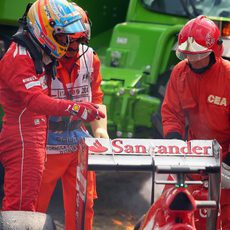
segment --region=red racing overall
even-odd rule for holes
[[[77,149],[78,138],[84,137],[89,135],[86,129],[76,120],[67,120],[63,117],[51,117],[49,123],[49,134],[47,148],[47,160],[43,177],[41,189],[39,196],[37,210],[42,212],[46,212],[52,194],[58,179],[62,179],[63,194],[65,214],[65,230],[71,230],[76,229],[76,179],[77,157],[78,152]],[[78,55],[74,58],[69,59],[68,62],[61,59],[58,68],[58,78],[57,78],[51,82],[51,96],[55,98],[68,99],[75,101],[85,101],[92,102],[96,104],[101,104],[103,95],[100,86],[102,78],[100,72],[100,62],[98,56],[94,53],[92,49],[82,45],[80,47]],[[93,208],[93,199],[97,198],[96,189],[95,172],[88,172],[88,181],[86,210],[85,229],[87,230],[92,229],[93,217],[94,213]],[[78,58],[84,51],[84,55]]]
[[[168,84],[162,108],[162,118],[164,134],[166,137],[169,132],[178,132],[183,138],[184,134],[185,124],[185,119],[188,119],[189,126],[188,135],[188,139],[216,139],[222,147],[223,152],[222,159],[224,159],[229,150],[230,138],[230,62],[216,57],[216,63],[209,69],[205,73],[199,74],[194,73],[190,68],[186,60],[182,61],[174,67],[173,71]],[[223,225],[223,229],[230,229],[230,198],[228,189],[222,189],[221,194],[221,217]]]
[[[0,159],[5,169],[5,176],[4,191],[5,195],[2,207],[3,210],[22,210],[35,211],[35,205],[39,190],[44,166],[47,125],[47,119],[46,115],[54,115],[67,116],[70,114],[68,108],[74,104],[72,101],[62,100],[56,100],[48,96],[47,78],[44,71],[42,74],[36,74],[35,65],[27,49],[14,43],[12,43],[9,49],[0,62],[0,103],[4,111],[3,124],[2,130],[0,136]]]

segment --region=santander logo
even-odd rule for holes
[[[183,142],[183,144],[174,144],[171,142],[166,142],[168,141],[162,142],[152,142],[148,141],[144,142],[140,142],[138,145],[138,141],[132,140],[134,141],[126,141],[123,139],[116,139],[109,141],[103,141],[95,139],[94,143],[89,145],[89,150],[93,153],[104,153],[108,151],[109,151],[108,154],[141,154],[168,155],[177,155],[179,154],[184,155],[205,156],[209,155],[209,152],[211,152],[212,148],[210,145],[204,145],[200,146],[196,145],[192,145],[190,141],[186,142]]]
[[[89,150],[96,153],[102,153],[107,151],[108,149],[108,148],[104,146],[97,140],[93,143],[93,146],[89,146]]]

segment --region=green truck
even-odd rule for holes
[[[228,30],[230,18],[230,6],[228,0],[189,0],[130,0],[129,6],[125,22],[118,24],[114,27],[113,32],[102,68],[103,80],[103,88],[105,95],[104,101],[108,108],[109,128],[114,127],[116,136],[121,137],[159,137],[161,133],[161,121],[156,115],[159,110],[164,94],[165,87],[169,77],[172,68],[178,61],[174,51],[176,46],[177,36],[183,24],[189,19],[202,14],[209,16],[217,22],[220,28],[226,34],[223,34],[224,45],[226,49],[224,55],[227,59],[230,57],[229,53],[230,43]]]
[[[97,52],[102,62],[101,69],[103,78],[102,87],[104,94],[104,104],[106,104],[108,113],[108,126],[111,137],[126,137],[130,138],[134,137],[161,137],[161,130],[160,119],[158,114],[162,100],[164,96],[164,91],[173,66],[179,61],[175,55],[175,51],[177,36],[181,28],[188,20],[201,14],[206,15],[216,21],[222,33],[225,49],[223,58],[230,59],[230,9],[229,0],[118,0],[114,1],[102,0],[95,1],[85,0],[76,0],[77,3],[89,12],[90,17],[93,23],[91,45]],[[10,36],[17,30],[17,20],[23,13],[28,0],[0,0],[0,44],[3,53],[8,46]]]

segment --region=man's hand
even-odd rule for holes
[[[170,133],[166,134],[165,139],[177,139],[182,140],[183,139],[180,133],[176,132],[168,132]]]
[[[108,140],[109,136],[108,133],[106,132],[108,131],[103,128],[97,128],[94,132],[94,137],[97,138],[107,138]]]
[[[97,138],[109,138],[109,136],[107,130],[107,118],[106,113],[107,115],[106,106],[102,104],[98,104],[97,106],[99,107],[100,111],[101,111],[105,114],[105,118],[98,120],[92,121],[90,124],[92,131],[94,137]]]
[[[76,116],[84,122],[90,122],[95,120],[99,120],[101,118],[105,118],[105,114],[102,112],[98,110],[98,106],[92,103],[86,102],[78,102],[80,103],[75,103],[69,110],[72,115]]]

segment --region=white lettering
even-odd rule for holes
[[[214,104],[219,105],[220,103],[221,98],[217,96],[214,98]]]
[[[209,103],[213,103],[214,101],[214,96],[213,95],[209,95],[208,97],[208,101]]]
[[[209,95],[207,100],[208,100],[209,103],[217,105],[224,106],[226,107],[227,105],[227,100],[224,96],[223,98],[218,96],[213,95]]]
[[[220,100],[220,105],[224,105],[226,107],[227,106],[227,102],[226,98],[222,98],[221,102]]]
[[[180,154],[197,155],[197,156],[204,155],[208,155],[208,151],[212,148],[208,146],[199,147],[201,146],[191,146],[191,142],[187,141],[189,142],[186,142],[186,146],[182,146],[182,147],[174,145],[167,145],[151,146],[151,147],[148,152],[159,155],[163,154],[176,155]],[[147,152],[147,147],[143,145],[130,145],[124,144],[122,140],[116,139],[112,141],[113,152],[119,154],[131,153],[138,154],[146,154],[148,151]]]
[[[127,44],[128,40],[127,38],[123,37],[118,37],[116,42],[119,44]]]
[[[37,77],[35,76],[30,77],[25,79],[23,79],[23,83],[25,83],[31,81],[37,80]]]

